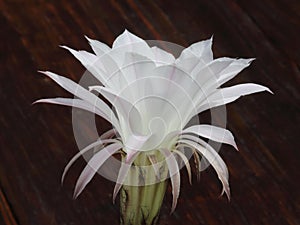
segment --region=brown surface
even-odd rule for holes
[[[72,200],[72,192],[75,180],[84,164],[83,160],[75,166],[67,178],[66,186],[61,187],[59,180],[63,169],[70,157],[78,151],[73,136],[71,121],[71,109],[64,107],[45,105],[30,105],[33,101],[42,97],[59,96],[69,96],[63,90],[35,71],[49,69],[78,81],[84,70],[79,63],[58,45],[65,44],[78,49],[89,49],[83,35],[87,35],[110,44],[126,28],[146,39],[161,39],[186,46],[194,42],[214,35],[214,51],[216,56],[247,57],[258,58],[252,65],[232,82],[256,82],[268,86],[275,92],[275,96],[265,93],[245,97],[228,106],[228,127],[234,132],[240,151],[236,152],[228,146],[223,146],[221,153],[229,167],[232,198],[230,203],[223,197],[218,199],[220,184],[211,168],[203,172],[200,183],[195,182],[190,188],[185,177],[178,206],[173,215],[169,215],[171,197],[169,192],[162,209],[161,224],[207,224],[211,225],[230,224],[235,225],[270,224],[274,225],[291,224],[300,224],[299,199],[299,163],[300,147],[299,143],[300,55],[299,41],[300,27],[300,3],[296,0],[255,0],[204,0],[200,1],[186,0],[181,3],[169,0],[161,1],[100,1],[95,0],[53,1],[19,1],[1,0],[0,5],[1,12],[0,17],[1,36],[0,49],[0,97],[1,107],[0,126],[1,130],[0,141],[0,224],[36,225],[118,224],[118,205],[113,205],[111,199],[113,183],[97,176],[77,200]]]

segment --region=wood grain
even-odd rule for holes
[[[126,0],[122,1],[112,0],[58,1],[34,0],[1,0],[0,5],[0,23],[1,31],[0,54],[0,100],[1,104],[0,123],[0,214],[0,224],[36,225],[34,224],[71,225],[118,224],[119,213],[118,204],[112,205],[113,183],[99,176],[96,177],[77,200],[71,199],[74,183],[85,163],[84,159],[77,163],[68,176],[64,187],[60,183],[60,177],[65,164],[78,150],[73,135],[71,109],[64,107],[45,105],[30,105],[33,101],[43,97],[60,96],[69,96],[65,91],[43,76],[37,73],[38,70],[50,70],[78,81],[85,70],[71,55],[57,46],[64,44],[77,49],[90,50],[84,35],[94,38],[109,44],[126,28],[145,39],[159,39],[176,43],[185,46],[197,41],[214,36],[213,49],[216,57],[224,56],[237,57],[255,57],[256,61],[230,83],[253,82],[268,86],[275,94],[271,95],[264,93],[248,96],[227,107],[228,127],[235,135],[240,151],[236,152],[228,146],[222,146],[221,154],[229,167],[232,198],[229,203],[224,197],[218,198],[221,187],[216,175],[211,168],[202,172],[200,184],[194,179],[193,185],[189,187],[184,170],[179,204],[174,214],[169,215],[171,204],[171,190],[167,195],[162,210],[160,224],[171,224],[248,225],[263,224],[281,225],[286,224],[293,225],[300,224],[299,140],[300,62],[300,2],[296,0],[255,0],[251,1],[241,0],[187,0],[183,1],[159,0]],[[109,125],[103,120],[99,120],[99,131],[105,131]]]

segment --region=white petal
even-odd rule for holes
[[[193,149],[193,153],[194,161],[196,169],[196,172],[197,180],[199,183],[200,179],[201,167],[201,162],[199,154],[195,149]],[[205,159],[204,157],[202,160]]]
[[[46,75],[53,80],[63,88],[69,92],[95,106],[106,115],[105,119],[112,122],[111,123],[115,126],[119,123],[110,107],[102,100],[84,88],[73,81],[65,77],[61,76],[58,75],[51,72],[45,71],[47,72],[39,71],[42,73]],[[118,126],[114,127],[119,131],[120,131]],[[122,133],[119,134],[122,135]]]
[[[192,58],[185,58],[178,60],[180,59],[175,60],[177,61],[175,62],[177,67],[183,70],[187,73],[190,74],[197,68],[201,68],[206,65],[206,63],[201,61],[201,59],[194,57],[190,57]]]
[[[212,44],[213,38],[212,36],[211,38],[206,40],[195,43],[189,46],[188,48],[184,49],[179,57],[179,59],[185,58],[196,57],[200,58],[207,63],[213,60]]]
[[[173,202],[172,205],[171,213],[174,212],[175,209],[177,204],[177,200],[179,196],[180,188],[180,175],[178,165],[176,160],[173,154],[167,149],[159,149],[160,152],[164,155],[169,171],[172,187]]]
[[[113,202],[115,202],[115,199],[118,193],[124,182],[129,170],[130,170],[132,164],[136,157],[139,153],[140,152],[135,152],[133,156],[128,160],[126,160],[126,163],[124,163],[122,162],[118,175],[118,177],[114,188],[113,197]]]
[[[206,40],[195,43],[188,47],[189,50],[198,57],[200,58],[201,57],[204,61],[208,62],[212,60],[213,60],[213,52],[212,50],[213,36],[211,38]]]
[[[133,34],[127,30],[125,28],[125,30],[122,34],[117,37],[113,43],[112,47],[115,48],[122,47],[120,46],[125,46],[136,43],[146,43],[143,39]]]
[[[103,139],[111,138],[117,134],[117,129],[116,131],[113,127],[113,129],[111,129],[107,131],[100,136],[100,139],[104,140]]]
[[[126,30],[122,33],[122,34],[117,37],[113,43],[113,49],[112,53],[111,53],[118,63],[120,65],[122,65],[124,61],[124,53],[127,52],[134,52],[147,57],[151,59],[153,58],[153,54],[150,47],[149,46],[144,40],[140,38]]]
[[[82,192],[85,187],[91,180],[96,173],[106,160],[110,157],[121,148],[123,148],[121,144],[115,143],[117,144],[112,144],[106,147],[94,155],[88,163],[80,175],[76,183],[75,189],[74,192],[74,198],[77,198],[80,193]]]
[[[194,136],[189,135],[185,135],[182,137],[183,139],[178,140],[178,143],[184,143],[190,146],[195,149],[206,158],[213,167],[217,173],[219,178],[222,183],[223,186],[222,195],[225,190],[226,193],[228,198],[230,199],[230,192],[228,180],[228,173],[227,166],[219,155],[212,147],[202,140],[201,139]],[[188,140],[185,139],[190,139]]]
[[[173,152],[179,155],[183,161],[187,170],[189,179],[189,183],[192,184],[192,180],[191,169],[189,162],[189,161],[185,155],[181,152],[175,149],[174,151],[173,149]]]
[[[152,136],[145,136],[132,134],[126,139],[128,140],[123,140],[124,145],[124,149],[126,152],[127,153],[126,158],[126,162],[128,162],[132,159],[131,158],[135,156],[136,152],[144,150],[144,148],[143,148],[145,144],[149,139]]]
[[[97,40],[91,39],[86,36],[85,37],[88,41],[93,50],[97,56],[100,56],[110,51],[111,49],[110,47],[103,43]]]
[[[197,109],[198,113],[210,108],[212,108],[218,106],[227,104],[236,100],[242,96],[264,91],[268,91],[268,92],[273,94],[273,92],[268,88],[264,86],[256,84],[251,83],[247,83],[245,84],[240,84],[230,87],[223,88],[219,89],[209,96]]]
[[[79,50],[79,51],[73,49],[67,46],[59,46],[67,50],[79,60],[84,66],[94,64],[97,60],[98,59],[96,55],[93,54],[83,50]]]
[[[134,101],[136,95],[139,96],[141,95],[141,92],[143,92],[145,87],[143,86],[139,86],[138,88],[134,88],[134,84],[136,83],[138,79],[141,79],[151,74],[151,73],[154,69],[156,67],[154,62],[150,59],[142,55],[138,54],[134,52],[126,52],[125,54],[125,58],[122,67],[122,74],[118,73],[117,72],[116,76],[123,76],[126,81],[126,86],[129,86],[121,93],[127,96]],[[139,85],[142,85],[140,81]],[[124,84],[123,89],[125,86]]]
[[[198,65],[202,66],[212,61],[213,60],[212,43],[212,38],[207,40],[206,40],[195,43],[190,46],[182,51],[181,55],[179,57],[176,61],[176,65],[188,72],[192,72],[194,68]]]
[[[117,130],[113,128],[114,129],[111,129],[102,134],[98,139],[99,140],[110,139],[115,136],[118,132]],[[102,145],[97,146],[97,149],[95,146],[94,150],[94,154],[97,150],[98,151],[104,147],[104,145],[100,144]],[[117,138],[116,140],[118,140]]]
[[[196,125],[189,127],[182,131],[182,134],[192,133],[198,135],[212,140],[217,142],[229,144],[236,148],[237,150],[236,142],[235,144],[234,138],[232,134],[229,130],[223,128],[210,125]]]
[[[192,73],[191,74],[191,75],[197,82],[200,86],[206,85],[206,83],[210,80],[214,80],[212,81],[217,82],[218,79],[224,70],[230,66],[235,60],[235,59],[224,57],[223,58],[219,58],[214,60],[207,64],[203,67],[196,67]]]
[[[219,58],[217,59],[212,61],[206,65],[202,67],[197,66],[191,74],[192,79],[193,79],[198,86],[197,87],[197,93],[193,95],[193,102],[195,106],[195,107],[189,109],[192,110],[194,111],[188,111],[187,114],[191,116],[187,119],[190,119],[197,114],[198,114],[197,108],[201,103],[203,101],[219,86],[218,79],[221,73],[232,64],[235,60],[236,59],[226,58]]]
[[[123,121],[128,125],[127,128],[127,132],[131,133],[142,134],[143,129],[143,125],[141,116],[139,112],[134,105],[133,105],[128,101],[120,96],[119,94],[115,93],[114,92],[114,91],[107,88],[98,86],[93,86],[95,87],[90,87],[90,90],[94,90],[100,93],[116,108],[118,114],[119,120],[121,117]]]
[[[98,146],[101,145],[109,143],[120,143],[117,140],[113,139],[104,139],[106,140],[100,139],[87,146],[83,149],[81,150],[75,155],[72,158],[65,167],[62,175],[61,182],[62,184],[64,180],[66,174],[70,168],[78,158],[79,158],[87,152],[93,148]]]
[[[154,61],[156,65],[162,65],[171,64],[175,62],[175,57],[171,54],[169,52],[165,51],[162,49],[158,47],[154,46],[155,47],[151,47],[151,49],[153,53],[154,56],[153,61]]]
[[[60,46],[63,48],[68,50],[75,58],[79,60],[84,67],[91,72],[92,75],[104,85],[107,85],[107,76],[108,78],[107,72],[101,61],[97,56],[86,51],[81,50],[79,51],[72,49],[66,46]]]
[[[244,59],[240,58],[242,59],[237,59],[232,63],[225,69],[222,72],[219,76],[218,81],[218,87],[225,83],[233,78],[244,69],[248,67],[254,59],[255,58]]]
[[[85,101],[80,99],[62,98],[51,98],[47,99],[41,99],[34,102],[34,104],[37,103],[46,103],[62,105],[74,107],[89,111],[90,112],[95,113],[100,116],[107,120],[109,122],[118,130],[120,130],[120,128],[119,123],[117,123],[111,118],[107,117],[107,116],[101,109],[97,108],[93,105]]]
[[[274,93],[268,88],[264,86],[252,83],[246,83],[244,84],[240,84],[229,87],[222,88],[218,90],[211,96],[210,95],[210,99],[216,99],[216,100],[220,98],[226,98],[239,97],[255,93],[265,91],[267,91],[272,94]]]
[[[248,66],[253,59],[238,59],[224,58],[220,58],[213,61],[209,64],[204,67],[199,71],[195,70],[195,74],[192,75],[195,79],[201,88],[198,93],[194,98],[195,105],[202,105],[205,100],[219,87],[226,82],[231,79],[235,76],[242,70]],[[199,109],[197,113],[200,113]],[[207,106],[204,108],[207,109]],[[200,110],[203,111],[203,109]]]

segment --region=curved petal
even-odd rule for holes
[[[119,191],[123,184],[128,173],[130,169],[132,164],[139,153],[140,152],[135,152],[129,160],[127,160],[127,158],[125,163],[122,162],[118,175],[118,177],[114,188],[113,197],[113,202],[115,202],[115,199]]]
[[[116,131],[113,127],[113,129],[111,129],[107,131],[100,136],[100,139],[104,140],[103,139],[111,138],[117,134],[117,129]]]
[[[46,75],[53,80],[63,88],[69,92],[80,98],[93,105],[94,105],[105,114],[105,119],[112,122],[113,125],[119,124],[119,123],[113,112],[109,106],[102,100],[95,95],[84,88],[73,81],[67,78],[48,71],[39,71],[42,73]],[[121,136],[122,134],[119,129],[118,131]],[[115,128],[118,129],[118,127]]]
[[[124,60],[124,53],[127,52],[135,52],[139,54],[147,57],[151,59],[153,58],[153,54],[148,44],[142,39],[126,30],[123,33],[117,37],[113,43],[112,47],[113,51],[112,54],[120,66]]]
[[[200,92],[201,96],[206,96],[210,90],[211,89],[216,87],[214,85],[218,84],[218,80],[223,71],[231,65],[235,60],[235,59],[224,57],[222,57],[214,60],[202,67],[196,67],[194,71],[190,74],[195,80],[201,89]]]
[[[134,157],[136,153],[136,152],[145,150],[143,148],[145,144],[149,139],[152,136],[145,136],[132,134],[126,139],[128,140],[124,140],[124,147],[127,154],[126,157],[126,162],[127,162],[131,161],[132,157]]]
[[[96,173],[106,160],[110,157],[121,148],[123,147],[120,143],[116,143],[108,146],[104,148],[93,156],[84,169],[80,175],[76,183],[76,184],[73,197],[77,198],[79,194],[80,194]]]
[[[175,209],[177,204],[177,200],[179,196],[180,188],[180,175],[178,165],[176,160],[173,154],[167,149],[159,149],[160,152],[164,155],[169,171],[172,187],[173,202],[172,205],[171,213],[174,212]]]
[[[264,86],[256,84],[250,83],[246,83],[244,84],[240,84],[229,87],[219,89],[212,94],[206,99],[203,102],[198,108],[197,111],[198,113],[210,108],[212,108],[218,106],[227,104],[232,102],[243,96],[255,93],[265,91],[267,91],[272,94],[274,93],[268,88]]]
[[[197,65],[199,66],[199,65],[203,66],[213,60],[212,43],[213,37],[210,38],[210,39],[198,42],[193,44],[187,48],[183,50],[181,54],[176,61],[176,65],[188,72],[192,72]]]
[[[268,88],[264,86],[252,83],[243,83],[245,84],[240,84],[229,87],[227,87],[219,89],[213,94],[209,97],[209,100],[215,101],[223,98],[230,98],[239,97],[255,93],[265,91],[267,91],[272,94],[274,93]]]
[[[111,49],[110,47],[103,43],[97,40],[91,39],[89,37],[85,36],[85,37],[88,41],[93,50],[97,56],[100,56],[110,51]]]
[[[239,59],[235,59],[233,63],[232,63],[225,69],[222,72],[219,76],[218,81],[218,87],[235,77],[235,76],[250,65],[252,61],[256,60],[253,58],[245,59],[241,58]]]
[[[182,134],[192,133],[198,135],[212,140],[217,142],[229,144],[236,148],[237,150],[237,146],[234,140],[234,138],[232,134],[229,130],[223,128],[210,125],[196,125],[189,127],[182,131]]]
[[[201,162],[200,157],[198,152],[193,148],[193,153],[194,161],[196,169],[196,174],[198,183],[200,180],[201,166]]]
[[[173,152],[180,156],[180,157],[183,161],[187,170],[189,179],[189,183],[192,184],[192,180],[191,169],[189,162],[189,161],[185,155],[181,152],[175,149],[174,148]]]
[[[223,186],[222,194],[225,192],[229,200],[230,198],[230,192],[228,180],[228,172],[226,164],[224,162],[217,152],[209,145],[204,141],[194,136],[189,135],[186,135],[182,136],[182,139],[178,140],[178,143],[183,143],[188,145],[195,149],[206,158],[213,167],[217,173],[220,180]]]
[[[145,56],[139,54],[135,52],[126,52],[125,54],[125,58],[122,65],[122,70],[124,74],[125,78],[128,82],[129,85],[132,82],[137,79],[142,78],[148,75],[154,70],[156,66],[154,62],[149,58]]]
[[[95,87],[90,87],[90,90],[94,90],[102,94],[116,109],[117,110],[119,119],[123,119],[122,120],[125,124],[130,126],[126,126],[128,130],[129,134],[134,133],[139,134],[143,133],[143,125],[141,116],[139,112],[134,105],[133,105],[128,101],[114,92],[114,91],[107,88],[98,86],[93,86]]]
[[[103,133],[97,140],[112,139],[112,137],[113,137],[118,133],[116,129],[113,128]],[[94,147],[94,153],[95,153],[102,149],[104,146],[105,145],[101,144],[98,146]],[[113,140],[117,140],[119,141],[117,138]]]
[[[85,101],[80,99],[62,98],[51,98],[47,99],[41,99],[34,102],[33,104],[38,103],[46,103],[62,105],[74,107],[82,109],[96,114],[102,117],[112,124],[116,129],[116,130],[120,130],[120,128],[119,123],[111,118],[107,117],[107,116],[101,109],[97,108],[93,105]]]
[[[76,58],[85,66],[94,64],[98,59],[96,55],[93,54],[83,50],[79,50],[79,51],[73,49],[67,46],[61,45],[60,47],[65,49],[67,50]]]
[[[175,57],[170,53],[156,46],[152,47],[151,46],[152,53],[153,51],[154,58],[152,59],[155,63],[157,66],[162,65],[171,64],[175,62]]]
[[[64,179],[66,174],[70,168],[78,158],[83,155],[87,152],[93,148],[98,146],[101,145],[109,143],[118,143],[120,142],[114,139],[109,139],[101,140],[101,139],[87,146],[83,149],[81,150],[75,155],[72,158],[65,167],[62,175],[61,182],[62,184],[64,181]]]
[[[95,55],[86,51],[80,50],[78,51],[73,49],[66,46],[59,46],[67,50],[78,60],[79,60],[84,67],[91,72],[92,75],[104,85],[107,85],[107,76],[108,78],[107,72],[100,59]]]

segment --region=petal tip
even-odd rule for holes
[[[268,87],[266,91],[273,95],[275,94],[273,93],[275,92],[271,91]]]
[[[86,35],[84,35],[85,38],[89,43],[92,42],[92,39],[90,38]]]

